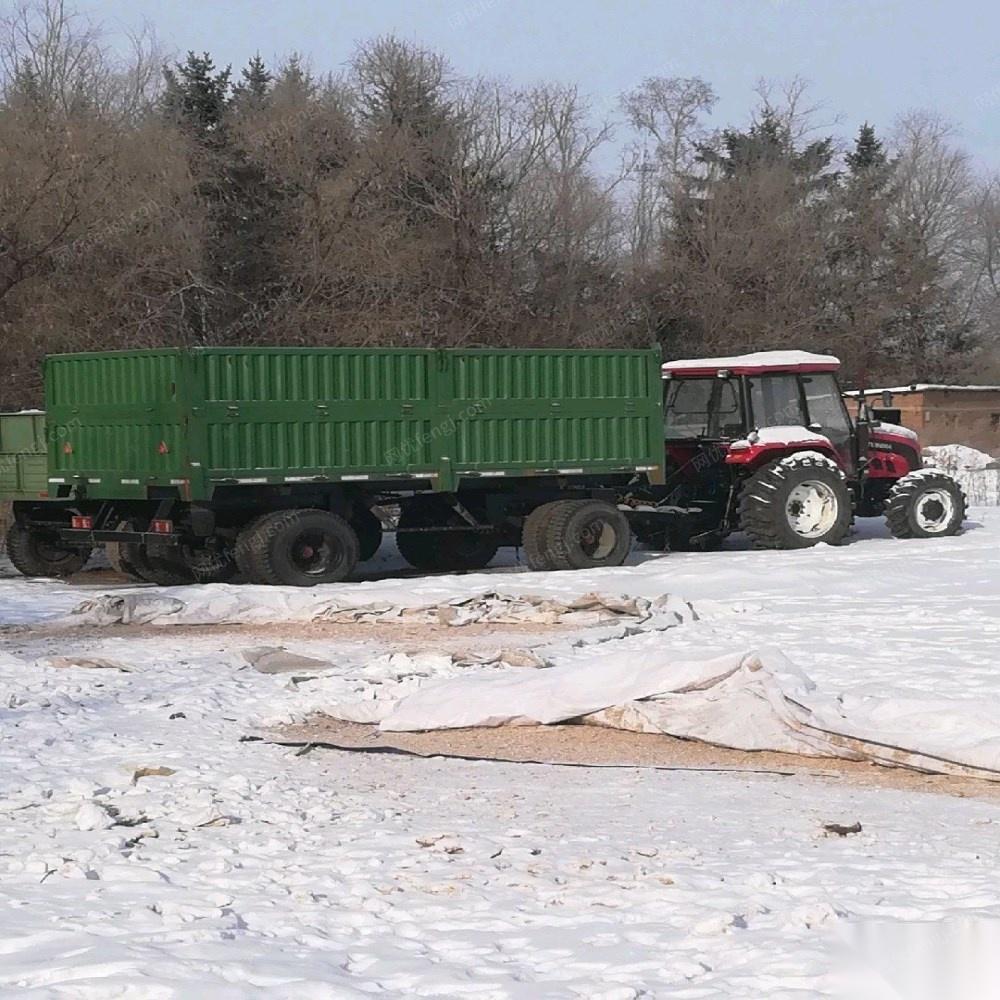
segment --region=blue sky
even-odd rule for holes
[[[360,40],[391,31],[444,53],[460,74],[487,74],[526,84],[545,79],[579,83],[599,110],[613,109],[617,94],[649,75],[700,75],[712,83],[720,99],[713,121],[719,125],[744,123],[753,101],[752,89],[759,76],[784,79],[799,75],[811,80],[813,97],[825,105],[824,118],[843,117],[835,131],[852,134],[865,118],[886,129],[898,114],[912,108],[933,108],[958,124],[963,142],[983,169],[1000,170],[1000,4],[983,0],[673,0],[619,0],[614,4],[589,0],[373,0],[284,0],[280,3],[173,0],[80,0],[79,6],[111,28],[149,20],[170,48],[209,50],[219,63],[239,66],[258,48],[265,57],[300,50],[318,71],[341,69]]]

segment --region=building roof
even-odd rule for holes
[[[771,371],[802,372],[836,371],[840,365],[839,359],[833,356],[814,354],[802,351],[770,351],[728,357],[685,359],[666,362],[662,367],[663,374],[683,373],[687,375],[705,374],[712,375],[721,370],[727,370],[734,374],[752,374]]]
[[[1000,385],[956,385],[916,383],[908,386],[885,388],[872,388],[864,390],[866,396],[879,394],[886,392],[893,394],[910,394],[931,391],[991,392],[1000,392]],[[852,390],[844,394],[854,396],[859,395],[859,390]]]

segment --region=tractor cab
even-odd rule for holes
[[[711,442],[718,457],[729,464],[754,464],[764,455],[785,449],[811,447],[831,455],[848,476],[857,475],[860,464],[855,429],[843,400],[836,374],[840,362],[834,357],[797,351],[755,353],[738,357],[675,361],[664,364],[664,434],[668,452]]]

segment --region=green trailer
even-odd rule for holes
[[[48,488],[47,467],[47,454],[45,414],[38,412],[0,414],[0,500],[30,500],[45,496]]]
[[[397,542],[402,555],[420,570],[469,569],[485,566],[501,545],[521,545],[535,568],[567,568],[621,563],[632,538],[621,502],[630,489],[664,482],[662,385],[658,350],[588,350],[203,348],[65,355],[47,359],[45,374],[49,435],[47,502],[16,503],[10,549],[28,570],[46,571],[46,555],[59,548],[84,554],[92,545],[106,545],[115,564],[131,575],[163,583],[233,579],[303,585],[342,579],[380,545],[386,506],[398,509]]]

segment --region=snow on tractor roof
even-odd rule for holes
[[[723,370],[740,375],[767,372],[805,372],[836,371],[840,365],[839,359],[833,356],[794,351],[757,352],[738,356],[696,359],[685,359],[666,362],[661,368],[664,375],[680,374],[689,375],[714,375]]]

